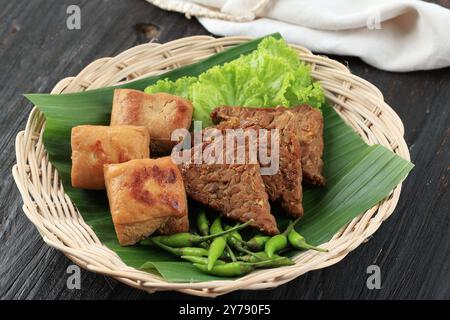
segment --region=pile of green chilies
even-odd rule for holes
[[[299,219],[291,221],[283,233],[271,237],[263,234],[257,234],[246,242],[238,231],[250,225],[251,221],[233,227],[226,225],[224,229],[219,216],[210,224],[205,210],[201,210],[196,216],[196,224],[199,234],[189,233],[180,233],[172,235],[162,235],[149,238],[152,244],[185,260],[192,262],[194,266],[206,273],[217,276],[230,277],[242,276],[258,268],[281,267],[295,264],[290,258],[279,255],[289,247],[301,250],[309,249],[326,252],[327,250],[310,245],[294,228]]]

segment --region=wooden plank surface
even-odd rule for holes
[[[209,34],[195,19],[189,20],[180,14],[164,12],[142,0],[89,0],[82,1],[18,0],[14,1],[0,0],[0,136],[0,299],[178,299],[191,297],[169,291],[151,295],[128,287],[107,277],[82,270],[81,290],[69,290],[66,286],[66,269],[71,263],[65,256],[45,244],[32,224],[22,212],[22,201],[11,175],[11,168],[15,162],[14,140],[17,133],[23,129],[32,106],[21,95],[28,92],[48,92],[62,78],[76,74],[91,61],[102,57],[115,55],[137,44],[157,39],[164,42],[190,35]],[[397,209],[369,241],[352,252],[341,262],[328,268],[312,272],[273,290],[236,292],[220,298],[249,299],[388,299],[450,298],[450,198],[448,190],[450,162],[449,138],[450,134],[450,68],[432,71],[401,74],[379,71],[354,58],[332,57],[348,64],[352,71],[375,84],[384,93],[386,101],[395,109],[403,120],[406,130],[405,135],[416,167],[405,183]],[[67,30],[66,25],[66,9],[71,3],[81,6],[81,30]],[[373,263],[381,267],[381,290],[369,290],[366,286],[366,268]],[[450,1],[438,1],[449,9]]]

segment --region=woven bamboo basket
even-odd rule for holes
[[[30,115],[25,130],[18,134],[16,140],[16,151],[17,163],[13,168],[13,176],[24,201],[23,210],[39,232],[46,243],[62,252],[76,264],[90,271],[110,276],[130,286],[150,292],[172,290],[198,296],[213,297],[241,289],[254,290],[277,287],[309,271],[330,266],[338,262],[370,237],[393,212],[398,201],[401,189],[401,183],[381,202],[356,218],[343,228],[327,243],[322,246],[330,252],[320,253],[310,250],[295,257],[295,265],[286,267],[257,271],[236,280],[189,283],[169,283],[160,277],[127,266],[116,254],[101,243],[93,231],[85,222],[64,191],[57,172],[48,160],[42,141],[45,118],[35,106]],[[292,45],[302,60],[311,65],[313,77],[321,82],[327,97],[341,117],[369,144],[381,144],[405,159],[410,160],[409,152],[403,137],[404,129],[401,121],[394,111],[384,102],[381,92],[370,83],[354,75],[343,65],[326,57],[314,55],[303,47]],[[61,80],[52,90],[53,94],[77,92],[113,85],[160,73],[192,63],[248,40],[243,37],[227,37],[218,39],[207,36],[194,36],[173,41],[165,44],[149,43],[134,47],[114,57],[102,58],[90,64],[76,76]]]

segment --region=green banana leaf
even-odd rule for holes
[[[359,215],[385,198],[397,184],[405,178],[414,165],[381,146],[368,146],[338,115],[329,104],[325,104],[322,109],[324,116],[324,140],[325,144],[324,161],[324,173],[327,178],[327,186],[323,188],[304,188],[304,199],[305,217],[296,228],[311,243],[316,245],[329,241],[337,231]],[[160,275],[169,282],[187,282],[216,280],[224,278],[204,274],[189,263],[144,243],[129,247],[121,247],[118,243],[113,226],[105,191],[91,191],[72,188],[70,180],[71,158],[70,132],[72,127],[81,124],[109,124],[114,86],[80,93],[58,95],[38,94],[29,94],[25,96],[45,114],[46,122],[43,140],[50,161],[57,168],[66,192],[80,212],[87,224],[91,226],[103,244],[116,252],[127,265]],[[175,80],[183,76],[196,76],[212,67],[230,61],[255,50],[261,39],[256,39],[217,54],[200,62],[173,70],[164,74],[125,84],[119,87],[141,90],[161,79]],[[277,222],[281,225],[286,224],[286,218],[276,213]],[[271,36],[280,38],[279,33]]]

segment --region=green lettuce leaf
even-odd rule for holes
[[[164,92],[179,96],[185,97],[189,97],[190,93],[190,86],[198,80],[194,77],[182,77],[175,81],[171,81],[166,79],[157,81],[154,85],[147,87],[144,91],[149,94],[161,92]]]
[[[299,60],[296,52],[286,44],[285,40],[268,37],[261,42],[256,50],[247,55],[243,55],[237,59],[223,65],[216,66],[210,69],[196,77],[183,77],[175,81],[161,80],[145,89],[146,93],[166,92],[172,94],[182,96],[192,101],[194,108],[193,120],[202,121],[204,126],[211,125],[210,114],[215,107],[222,105],[231,105],[253,107],[293,106],[298,104],[307,103],[317,108],[321,108],[325,101],[324,93],[319,83],[312,80],[310,73],[310,67]]]

